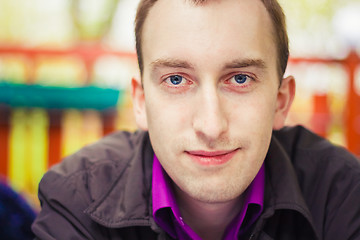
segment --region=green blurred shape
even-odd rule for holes
[[[0,82],[0,103],[6,104],[12,107],[35,107],[57,109],[65,109],[70,108],[103,110],[116,107],[119,99],[123,93],[122,90],[94,87],[96,86],[74,87],[70,88],[64,87],[59,87],[35,85],[29,85]]]
[[[104,0],[100,1],[94,0],[73,0],[71,7],[72,19],[75,27],[79,35],[80,40],[84,41],[98,41],[105,36],[108,31],[110,27],[116,11],[119,0]]]

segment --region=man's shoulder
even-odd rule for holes
[[[116,132],[84,148],[72,155],[67,157],[60,163],[51,168],[44,176],[39,185],[39,199],[43,206],[33,227],[37,234],[44,234],[43,227],[50,226],[53,235],[62,236],[63,226],[67,226],[70,230],[66,234],[86,237],[86,239],[101,239],[101,230],[125,225],[132,221],[144,224],[149,219],[146,219],[147,199],[145,195],[150,191],[149,180],[151,173],[151,161],[153,154],[147,132],[137,132],[133,133],[123,132]],[[124,209],[136,209],[136,211],[124,211]]]
[[[360,200],[360,161],[356,157],[343,147],[337,146],[325,139],[300,126],[288,127],[274,132],[274,137],[278,143],[280,148],[285,151],[288,158],[291,162],[302,194],[311,213],[318,233],[325,233],[322,239],[349,239],[347,236],[357,230],[360,223],[360,208],[358,204]]]
[[[288,155],[297,173],[299,178],[309,176],[314,180],[319,178],[322,173],[323,179],[328,181],[348,175],[346,179],[352,177],[360,179],[360,160],[342,146],[338,146],[319,136],[307,129],[301,126],[297,126],[295,127],[288,127],[274,132],[274,135]]]
[[[133,132],[119,131],[107,136],[90,145],[84,147],[72,155],[66,157],[58,164],[53,167],[49,170],[66,177],[75,174],[79,171],[85,171],[97,165],[105,164],[116,167],[122,163],[124,163],[131,159],[135,151],[141,151],[142,143],[146,138],[147,133],[142,131]]]
[[[343,147],[336,145],[332,143],[326,139],[314,133],[306,128],[302,126],[296,126],[292,127],[286,127],[274,132],[274,137],[278,140],[293,162],[300,159],[302,161],[308,158],[319,161],[334,161],[344,160],[352,162],[352,164],[359,165],[359,160],[351,153]]]
[[[99,198],[107,192],[122,174],[124,176],[124,171],[132,165],[131,161],[140,157],[142,153],[138,153],[144,150],[148,138],[146,132],[137,132],[133,133],[125,132],[116,132],[96,142],[81,149],[77,152],[65,158],[58,164],[54,166],[45,174],[40,183],[39,190],[42,194],[45,194],[47,198],[53,199],[65,198],[61,201],[66,201],[67,195],[71,195],[73,191],[83,196],[77,200],[84,202],[91,202]]]

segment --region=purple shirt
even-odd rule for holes
[[[156,156],[154,155],[152,184],[153,216],[156,223],[172,237],[182,240],[202,240],[183,220],[176,202],[171,186],[171,180],[162,167]],[[244,204],[240,212],[229,225],[226,230],[224,236],[224,240],[230,240],[237,239],[238,234],[240,237],[257,219],[260,215],[263,209],[265,174],[264,165],[262,165],[256,177],[247,189]],[[244,220],[246,214],[246,222]]]

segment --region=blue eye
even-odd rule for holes
[[[170,76],[170,80],[172,84],[177,85],[181,84],[183,80],[183,77],[178,75],[172,75],[174,76]]]
[[[241,84],[245,83],[248,79],[248,76],[243,74],[237,74],[239,75],[235,75],[234,78],[237,83]]]

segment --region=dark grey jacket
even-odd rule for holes
[[[63,240],[80,239],[125,239],[134,240],[171,239],[154,222],[152,214],[151,184],[153,153],[147,132],[138,132],[134,134],[119,132],[109,136],[69,157],[46,173],[39,186],[39,198],[43,207],[32,228],[38,239],[46,240],[51,239]],[[274,133],[268,154],[265,161],[266,177],[264,211],[246,239],[277,240],[310,239],[341,240],[353,240],[360,239],[360,165],[357,159],[343,149],[335,146],[301,127],[282,129]]]

